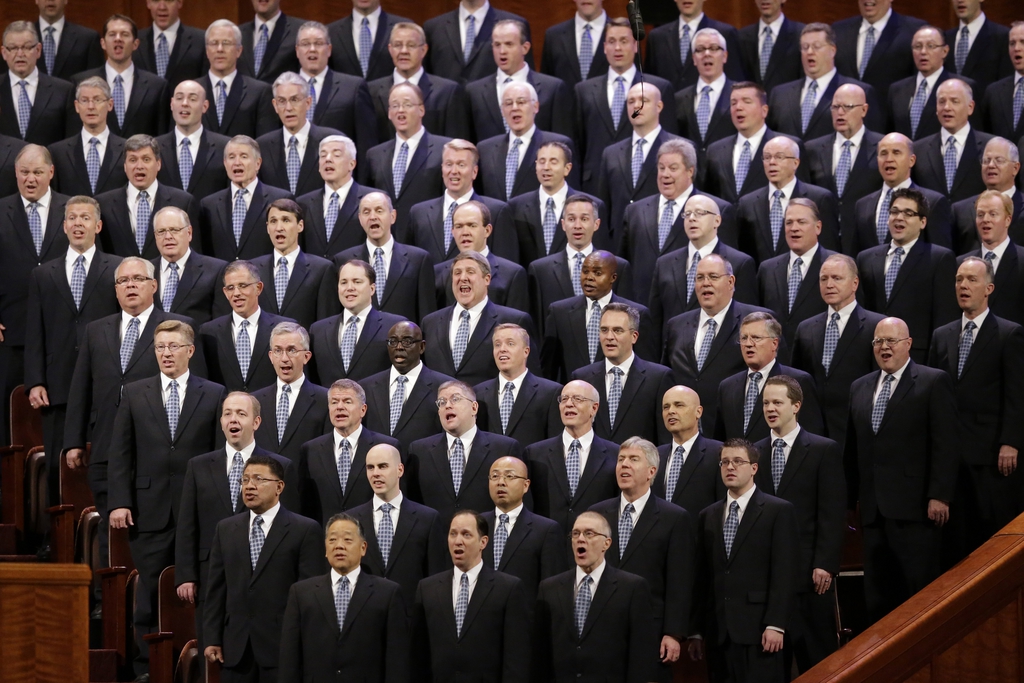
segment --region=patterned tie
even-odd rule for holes
[[[897,246],[894,252],[888,269],[886,272],[884,285],[887,301],[890,299],[891,293],[899,272],[902,262],[902,257],[905,252],[901,246]]]
[[[647,141],[643,138],[639,138],[635,144],[631,162],[631,169],[632,187],[635,188],[637,184],[644,160],[643,155],[643,147]]]
[[[502,434],[507,435],[507,429],[510,416],[514,406],[514,382],[507,382],[504,388],[499,408],[502,430]]]
[[[156,67],[157,75],[162,78],[166,78],[166,74],[169,61],[169,56],[168,41],[165,33],[161,32],[157,40],[155,51]]]
[[[582,636],[592,599],[592,594],[591,585],[594,579],[590,576],[586,576],[581,583],[576,595],[574,609],[577,630],[578,636]]]
[[[99,139],[93,136],[89,141],[89,149],[86,158],[86,168],[89,181],[92,192],[95,194],[101,165],[101,162],[98,151]]]
[[[658,248],[660,253],[663,250],[668,237],[671,231],[672,226],[674,222],[674,208],[677,203],[673,200],[668,200],[666,203],[661,215],[658,226]]]
[[[311,103],[306,114],[306,120],[311,123],[313,122],[317,103],[316,86],[316,79],[312,76],[309,80],[309,96],[311,99]]]
[[[374,251],[374,259],[373,266],[375,274],[376,288],[376,293],[378,308],[382,305],[385,291],[387,275],[385,267],[384,254],[382,247],[376,247]]]
[[[701,140],[705,140],[711,115],[710,110],[710,93],[712,89],[710,85],[705,85],[702,89],[696,112],[698,127],[700,134]]]
[[[507,525],[509,521],[509,516],[503,513],[499,515],[498,522],[495,527],[494,536],[493,548],[494,568],[498,568],[500,564],[507,541],[508,536]]]
[[[786,462],[785,451],[786,440],[778,438],[773,441],[773,450],[771,462],[771,470],[773,486],[773,492],[777,494]]]
[[[1024,78],[1017,81],[1017,83],[1013,99],[1013,115],[1014,129],[1016,130],[1019,125],[1021,119],[1021,115],[1024,110]]]
[[[920,122],[928,97],[928,84],[926,80],[922,79],[921,83],[915,94],[910,106],[910,112],[912,139],[916,139],[917,132]]]
[[[367,77],[371,52],[373,42],[370,30],[369,21],[367,17],[363,17],[359,37],[359,62],[361,71],[364,79]]]
[[[951,191],[957,168],[956,138],[951,135],[948,139],[946,150],[943,159],[944,170],[948,195]]]
[[[55,27],[51,26],[44,30],[45,35],[43,41],[43,51],[44,61],[46,68],[46,73],[52,76],[55,64],[56,46],[54,35]]]
[[[30,120],[32,104],[27,93],[27,81],[21,80],[17,83],[21,87],[18,99],[17,111],[19,122],[19,128],[21,136],[24,140],[26,136]]]
[[[723,527],[723,537],[727,559],[731,557],[731,552],[738,528],[739,524],[739,505],[737,501],[732,501],[730,505],[728,515]]]
[[[852,164],[851,152],[852,140],[845,140],[842,145],[843,149],[836,167],[835,177],[836,185],[839,197],[842,197],[848,180]]]
[[[841,315],[837,312],[833,312],[827,325],[825,333],[823,351],[822,364],[827,376],[840,336],[838,324]]]
[[[992,264],[994,273],[997,265],[996,262],[997,257],[995,252],[991,251],[987,251],[989,252],[985,253],[983,258],[987,261]]]
[[[173,442],[176,435],[180,410],[180,400],[177,381],[172,379],[169,384],[169,394],[165,408],[167,415],[170,436]]]
[[[469,583],[468,574],[463,573],[460,579],[460,584],[455,606],[455,616],[457,637],[461,637],[462,628],[468,608],[469,600]]]
[[[139,193],[136,217],[136,243],[138,247],[140,255],[143,253],[148,234],[150,230],[151,210],[147,191],[143,191]]]
[[[288,259],[283,256],[278,259],[278,266],[275,272],[274,281],[275,292],[278,312],[281,312],[289,280]]]
[[[565,463],[570,493],[571,498],[575,496],[581,475],[581,442],[577,439],[573,439],[569,448]]]
[[[183,189],[188,190],[193,168],[193,159],[190,148],[191,143],[188,137],[182,139],[181,148],[179,156],[179,169],[182,186]]]
[[[586,333],[587,331],[588,352],[591,364],[596,361],[596,354],[599,347],[599,336],[600,322],[602,309],[598,301],[595,300],[591,308],[591,313],[588,319]]]
[[[620,561],[623,556],[625,550],[628,545],[633,529],[633,513],[636,509],[632,503],[627,503],[619,519],[618,528],[618,532],[619,536],[618,541]]]
[[[267,25],[265,23],[260,26],[259,33],[259,37],[254,48],[254,74],[257,75],[260,73],[264,57],[266,53],[269,38]]]
[[[680,58],[682,66],[685,70],[687,64],[691,61],[689,57],[691,38],[689,25],[684,23],[682,29],[680,39]]]
[[[176,295],[176,291],[179,285],[179,267],[177,263],[169,263],[166,281],[161,298],[164,310],[171,311],[173,302]]]
[[[553,198],[547,197],[546,206],[542,224],[543,232],[543,236],[545,247],[544,253],[547,254],[550,252],[552,243],[554,238],[557,220],[555,213],[555,203]]]
[[[681,446],[676,446],[671,462],[669,466],[665,482],[666,488],[666,495],[665,500],[672,501],[682,468],[685,463],[685,449]]]
[[[123,76],[117,75],[114,80],[114,85],[112,89],[115,116],[118,122],[119,127],[123,129],[125,113],[125,94],[123,84]]]
[[[457,496],[460,492],[465,466],[465,452],[463,443],[460,438],[456,438],[453,443],[452,452],[450,459],[450,468],[454,490]]]
[[[803,263],[802,258],[798,257],[793,263],[791,269],[788,282],[788,312],[792,312],[796,297],[803,278],[803,273],[802,269]]]
[[[404,406],[405,398],[405,386],[408,381],[408,377],[404,375],[399,375],[396,379],[397,384],[389,405],[389,434],[394,435],[398,423]]]
[[[977,326],[973,321],[968,321],[965,326],[961,339],[959,348],[958,371],[958,379],[962,377],[965,364],[973,344],[974,338],[974,331]]]
[[[286,161],[286,171],[291,192],[296,194],[298,180],[301,167],[301,162],[298,150],[298,142],[297,137],[293,135],[290,139],[288,145],[288,151]]]
[[[236,452],[233,457],[231,467],[228,474],[230,495],[232,510],[235,511],[239,510],[239,501],[242,487],[241,482],[244,466],[243,458],[240,452]]]
[[[325,225],[325,231],[327,240],[329,243],[337,221],[339,212],[339,196],[337,192],[332,192],[328,204],[324,217]]]
[[[592,25],[588,23],[584,27],[580,43],[579,59],[581,76],[582,80],[587,80],[593,59],[593,52]]]
[[[766,74],[774,44],[774,38],[770,26],[765,26],[763,33],[763,43],[761,49],[759,58],[760,74],[763,83]]]
[[[519,166],[520,152],[520,147],[522,144],[522,139],[517,137],[512,143],[512,147],[508,153],[506,158],[505,179],[505,188],[506,200],[510,199],[513,195],[513,189]]]
[[[31,235],[37,257],[41,255],[41,251],[43,236],[43,230],[41,218],[38,212],[38,202],[31,202],[28,206],[27,216]]]
[[[453,220],[453,216],[459,205],[453,201],[450,206],[443,223],[443,231],[444,253],[446,256],[450,250],[453,237],[452,232]]]
[[[265,543],[266,538],[263,529],[263,519],[261,515],[257,515],[253,521],[250,537],[250,556],[252,568],[255,569],[262,549]]]
[[[757,404],[757,400],[760,393],[760,388],[759,386],[762,376],[761,372],[753,372],[748,375],[748,384],[744,404],[744,409],[743,432],[746,434],[755,408]]]
[[[344,627],[351,595],[351,585],[348,576],[344,576],[338,581],[335,593],[335,604],[339,630],[342,631]]]
[[[777,250],[782,231],[783,217],[784,213],[781,202],[785,195],[783,191],[778,189],[773,192],[773,200],[770,207],[770,228],[772,239],[772,246],[773,250]]]
[[[452,350],[454,367],[458,369],[461,363],[468,344],[470,333],[470,314],[468,310],[462,310],[460,313],[460,321],[457,328],[454,342],[452,346]]]
[[[814,112],[816,104],[816,95],[818,88],[817,81],[812,80],[808,88],[804,99],[801,105],[801,132],[806,133],[810,120]]]
[[[893,191],[890,187],[886,189],[880,208],[876,225],[876,234],[880,245],[889,241],[889,229],[888,225],[889,211],[891,206]]]
[[[347,438],[342,438],[337,461],[337,470],[340,484],[343,495],[346,491],[352,464],[352,460],[351,445]]]
[[[717,326],[717,322],[713,319],[709,319],[706,324],[706,331],[697,355],[696,362],[698,373],[702,371],[703,366],[710,351],[714,339]]]
[[[467,17],[467,24],[465,33],[464,56],[464,62],[468,63],[473,50],[476,37],[476,20],[475,16],[471,15]]]
[[[874,26],[869,26],[866,34],[863,48],[862,57],[859,69],[859,78],[863,81],[865,72],[876,43],[875,29]]]
[[[574,263],[570,275],[574,296],[582,296],[583,292],[581,284],[581,275],[582,263],[585,258],[582,253],[578,252],[574,256]]]
[[[232,228],[236,246],[240,244],[243,227],[247,211],[245,200],[248,190],[244,188],[237,191],[232,213]]]
[[[622,392],[622,377],[624,373],[620,367],[613,367],[610,372],[613,375],[608,397],[609,421],[611,426],[614,427]]]
[[[385,503],[380,506],[381,518],[377,534],[378,544],[385,567],[388,563],[394,535],[394,527],[390,512],[395,508],[389,503]]]
[[[85,259],[84,255],[79,255],[75,260],[72,271],[70,286],[76,309],[80,310],[83,296],[86,277],[85,264]]]
[[[686,303],[689,304],[694,295],[697,270],[701,257],[700,253],[695,250],[690,267],[687,273],[687,282]]]
[[[970,32],[968,26],[964,25],[960,32],[960,38],[956,46],[955,59],[956,73],[962,75],[964,67],[969,51],[969,44]]]
[[[625,81],[624,77],[618,75],[614,82],[615,84],[611,109],[611,113],[613,122],[613,129],[618,130],[625,107],[626,98],[624,85]]]
[[[133,316],[130,320],[123,337],[120,349],[120,367],[123,374],[126,370],[135,348],[139,335],[139,319]]]
[[[352,316],[347,323],[343,332],[340,344],[340,353],[345,371],[347,373],[353,356],[357,340],[359,316]]]
[[[276,414],[278,446],[283,442],[283,438],[289,417],[290,397],[291,389],[290,385],[286,384],[282,386],[281,394],[278,402]]]
[[[408,142],[403,142],[401,146],[393,167],[393,183],[396,197],[401,194],[401,190],[403,186],[405,174],[407,169],[409,152],[409,147]]]
[[[872,410],[871,420],[873,433],[877,435],[884,416],[887,404],[891,394],[891,385],[895,378],[893,374],[886,374],[882,385],[879,391]]]
[[[225,81],[221,80],[217,82],[217,93],[215,103],[218,125],[222,124],[225,110],[227,94]]]
[[[252,355],[252,348],[248,328],[250,324],[248,320],[243,320],[236,338],[235,349],[240,371],[244,382],[248,375],[248,371]]]
[[[736,191],[737,195],[741,195],[743,186],[747,175],[749,171],[751,162],[751,148],[749,140],[745,140],[736,166],[735,175]]]

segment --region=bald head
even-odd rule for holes
[[[527,465],[521,459],[511,456],[507,456],[497,459],[491,466],[492,471],[496,469],[499,470],[510,470],[518,476],[526,477],[528,470]]]
[[[886,135],[880,140],[877,149],[877,160],[879,171],[886,185],[890,188],[894,188],[910,177],[911,169],[916,162],[912,140],[900,133],[893,132]]]
[[[400,491],[400,480],[404,473],[404,468],[399,451],[394,447],[388,444],[377,444],[367,451],[365,458],[365,469],[367,478],[376,496],[388,503],[397,496]]]
[[[591,300],[599,300],[609,293],[617,279],[617,259],[611,252],[596,250],[586,257],[582,264],[580,275],[580,282],[584,295]]]
[[[690,196],[686,203],[685,208],[692,210],[700,209],[718,216],[722,215],[720,209],[717,203],[710,197],[706,195],[697,195],[695,194]]]
[[[868,110],[864,90],[857,84],[845,84],[838,88],[833,97],[831,113],[834,130],[849,139],[858,133],[863,126],[863,120]]]

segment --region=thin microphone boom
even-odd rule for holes
[[[645,38],[646,33],[645,28],[638,4],[638,0],[630,0],[627,4],[627,13],[629,22],[635,39],[638,44]],[[642,66],[638,65],[642,96],[640,106],[632,112],[631,118],[636,119],[640,114],[644,105],[643,92],[644,86]]]

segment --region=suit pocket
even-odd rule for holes
[[[137,489],[148,489],[150,486],[150,477],[146,476],[141,476],[136,478],[135,485]]]
[[[761,604],[766,602],[767,598],[767,591],[752,591],[748,593],[748,602],[757,604]]]

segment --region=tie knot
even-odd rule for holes
[[[571,443],[570,445],[570,449],[579,449],[581,448],[581,444],[579,440],[578,439],[574,439]]]
[[[407,141],[403,141],[401,148],[403,150],[407,151],[409,146]]]
[[[287,264],[287,258],[283,256],[279,258],[278,263],[279,266],[286,266]]]
[[[291,386],[288,384],[284,384],[282,387],[282,392],[286,394],[290,394],[291,392]]]
[[[168,268],[176,273],[179,269],[179,265],[175,262],[176,263],[170,263],[168,264]]]
[[[382,248],[380,247],[376,247],[374,253],[375,258],[378,257],[382,257],[384,252]]]
[[[114,80],[115,84],[121,84],[123,83],[123,79],[121,75],[120,74],[116,76]]]
[[[771,36],[773,35],[770,26],[765,26],[764,30],[763,31],[763,35],[766,37]]]
[[[182,140],[181,145],[184,147],[190,147],[191,143],[190,139],[187,137],[183,137]]]
[[[712,87],[709,85],[705,85],[702,89],[702,94],[708,94],[712,91]]]
[[[463,573],[460,579],[460,586],[468,586],[469,581],[467,573]]]
[[[612,374],[617,377],[621,377],[624,373],[622,369],[616,366],[611,369],[611,374]]]
[[[243,457],[241,452],[240,451],[236,451],[233,457],[233,464],[242,464],[243,462]]]
[[[96,137],[92,137],[91,139],[90,137],[89,143],[91,146],[95,146],[99,144],[100,140]]]
[[[178,389],[178,384],[176,380],[172,379],[169,383],[169,389],[174,390]]]
[[[54,34],[55,28],[52,26],[45,28],[45,33],[46,33],[51,36],[52,36],[53,32]]]
[[[499,520],[501,524],[507,524],[509,521],[509,515],[507,514],[502,514],[499,516]]]
[[[642,149],[643,145],[647,143],[646,139],[645,139],[641,137],[641,138],[638,139],[636,143],[636,147]]]
[[[139,319],[136,317],[132,317],[129,322],[129,327],[138,327],[139,325]],[[973,322],[971,322],[970,325],[973,325]]]
[[[242,188],[238,190],[236,194],[236,198],[239,197],[244,197],[248,192],[247,188]]]
[[[773,193],[773,197],[776,199],[781,201],[782,198],[784,198],[784,193],[782,190],[776,189]]]
[[[985,253],[984,258],[987,261],[991,261],[995,260],[996,256],[995,252],[993,251],[987,251],[989,252]]]
[[[339,582],[339,586],[343,586],[347,588],[350,584],[350,580],[349,580],[348,576],[342,576]]]
[[[690,28],[689,25],[684,23],[682,28],[682,32],[684,36],[689,36],[690,32]]]
[[[759,372],[753,372],[748,376],[751,382],[759,383],[763,375]]]
[[[977,327],[974,321],[968,321],[965,326],[965,330],[967,331],[971,331],[973,330]]]
[[[838,312],[833,312],[831,316],[831,320],[834,322],[838,323],[840,319],[840,313]]]
[[[553,210],[554,208],[555,203],[553,198],[552,197],[548,197],[546,201],[546,207],[549,208]]]
[[[955,137],[951,135],[950,136],[947,140],[947,146],[950,147],[955,147],[956,143],[957,142]]]
[[[362,20],[362,26],[369,26],[369,21],[367,17],[364,17]]]
[[[390,512],[393,508],[393,506],[389,503],[383,503],[380,507],[381,512],[386,513],[390,513]]]
[[[351,325],[357,324],[360,320],[359,316],[354,315],[349,319],[348,324]]]
[[[470,312],[467,310],[462,310],[460,313],[460,319],[469,321],[470,316]]]
[[[709,319],[706,324],[707,328],[712,332],[717,328],[717,322],[713,319]]]
[[[29,209],[34,212],[38,210],[38,202],[30,202],[29,205]]]
[[[632,514],[635,510],[634,504],[632,503],[627,503],[624,508],[624,514]]]
[[[621,84],[625,81],[624,77],[620,75],[621,76],[616,77],[615,82],[617,84]]]
[[[749,140],[745,140],[743,144],[743,150],[749,152],[749,151],[751,147]]]
[[[144,190],[139,193],[139,200],[148,199],[148,192]]]
[[[812,80],[809,85],[809,91],[814,92],[818,89],[818,85],[816,80]]]
[[[894,251],[894,254],[897,255],[902,256],[905,252],[902,246],[897,246]]]
[[[264,521],[262,516],[261,515],[257,515],[254,520],[253,524],[257,527],[262,527]]]
[[[964,25],[961,30],[961,35],[964,39],[965,38],[969,37],[969,29],[967,25]]]
[[[260,26],[260,32],[265,36],[268,32],[268,27],[266,23],[265,23]]]
[[[738,501],[732,501],[730,505],[730,513],[736,513],[738,514],[739,509],[739,505]]]
[[[793,263],[794,267],[798,267],[803,265],[803,262],[801,257],[797,257],[794,261]]]
[[[84,267],[85,259],[84,255],[80,254],[76,259],[75,262],[78,265],[83,265]]]
[[[248,328],[250,324],[248,320],[243,320],[241,323],[241,327],[242,329],[246,329]]]
[[[781,438],[776,438],[773,443],[774,448],[779,449],[784,449],[786,444],[785,440]]]
[[[408,381],[408,377],[404,375],[399,375],[396,379],[399,385],[403,385],[407,383]]]
[[[506,76],[505,80],[502,82],[506,84],[513,82],[513,78],[510,76]]]
[[[18,85],[24,88],[27,86],[27,81],[23,79],[18,82]]]
[[[578,262],[582,261],[584,258],[583,254],[581,252],[577,252],[574,256],[574,261]]]
[[[289,143],[289,147],[297,147],[298,142],[297,137],[298,136],[292,135],[290,138]]]
[[[586,23],[584,27],[584,30],[588,32],[592,30],[592,26],[590,23]]]
[[[340,200],[339,196],[337,192],[332,192],[331,197],[330,195],[330,200],[335,201]]]
[[[522,139],[518,137],[516,137],[513,142],[513,147],[517,148],[522,145]]]
[[[505,384],[504,388],[503,393],[508,394],[513,393],[515,387],[514,383],[510,381]]]
[[[844,149],[849,150],[852,145],[852,141],[850,140],[845,140],[842,145]]]
[[[675,200],[668,200],[665,205],[666,210],[667,209],[672,209],[674,208],[676,204]]]
[[[891,382],[895,380],[895,376],[891,374],[887,374],[884,379],[884,383],[887,384],[891,384]]]

